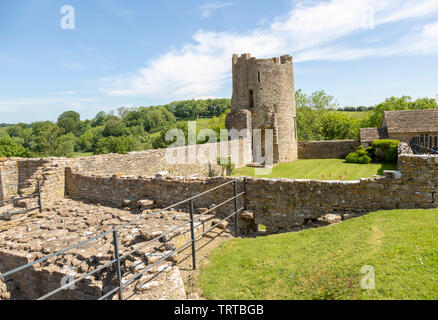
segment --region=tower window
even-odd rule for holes
[[[294,117],[294,127],[295,139],[297,143],[297,124],[296,117]]]
[[[254,94],[252,89],[250,89],[249,92],[249,107],[250,109],[254,108]]]
[[[260,83],[261,82],[260,71],[258,71],[258,83]]]

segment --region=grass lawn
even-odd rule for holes
[[[205,297],[212,299],[246,299],[250,300],[265,299],[287,300],[294,299],[438,299],[438,209],[430,210],[400,210],[376,212],[332,226],[299,232],[248,239],[234,239],[227,242],[213,252],[208,263],[201,271],[198,281]],[[365,290],[361,288],[361,281],[365,275],[361,273],[363,266],[373,266],[375,274],[375,290]]]
[[[367,118],[367,117],[369,114],[369,112],[367,111],[358,112],[344,111],[338,111],[340,112],[355,119],[359,119],[361,120]]]
[[[74,154],[73,152],[72,158],[84,157],[88,157],[93,155],[93,152],[75,152]]]
[[[268,175],[260,176],[266,178],[279,178],[302,179],[335,180],[339,180],[340,176],[344,180],[357,180],[361,178],[367,178],[376,175],[383,175],[383,170],[396,170],[396,164],[350,164],[341,159],[313,159],[311,160],[299,160],[289,163],[282,163],[274,166],[272,173]],[[232,172],[234,176],[255,176],[255,168],[245,167]]]

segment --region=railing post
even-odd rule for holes
[[[243,180],[244,196],[244,202],[243,206],[245,211],[247,210],[247,179],[245,176]]]
[[[193,199],[191,199],[189,203],[190,207],[189,209],[190,215],[190,226],[191,230],[192,248],[192,256],[193,270],[196,270],[196,254],[195,241],[194,222],[194,208]]]
[[[113,233],[114,250],[115,254],[116,262],[116,273],[119,285],[119,300],[123,300],[123,294],[122,281],[122,277],[120,263],[119,247],[118,242],[118,237],[117,230],[114,230]]]
[[[237,238],[239,235],[238,229],[239,231],[238,222],[238,218],[239,218],[237,206],[237,180],[235,180],[233,184],[234,192],[234,203],[235,221],[235,234]]]
[[[37,179],[37,186],[38,200],[39,212],[42,213],[42,207],[41,194],[40,181],[41,180]]]

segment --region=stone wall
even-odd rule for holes
[[[161,179],[126,176],[124,177],[100,175],[89,175],[78,172],[71,168],[66,168],[66,190],[67,196],[75,199],[121,207],[126,200],[133,202],[140,200],[148,199],[153,200],[157,207],[162,208],[179,202],[208,190],[233,179],[230,178],[219,177],[204,179],[171,178],[165,179]],[[222,202],[226,199],[233,196],[233,187],[231,184],[223,188],[209,193],[201,198],[196,200],[194,204],[196,208],[208,208],[214,204],[218,204]],[[233,207],[229,206],[224,206],[219,213],[226,212]],[[243,184],[239,182],[238,187],[239,192],[243,192]],[[188,209],[188,203],[179,208],[184,209]]]
[[[85,158],[79,158],[74,160],[75,166],[83,172],[99,174],[134,175],[138,175],[152,177],[159,172],[167,171],[170,176],[183,176],[185,177],[195,175],[202,177],[214,176],[221,175],[221,167],[216,164],[216,160],[221,154],[221,149],[229,155],[232,151],[237,156],[231,160],[237,168],[242,167],[250,162],[250,146],[245,138],[228,142],[207,144],[177,148],[149,150],[129,153],[125,155],[114,154],[98,155]],[[182,160],[182,163],[171,164],[166,159],[166,153],[171,152],[178,160]],[[215,152],[216,156],[209,158],[210,152]],[[208,165],[209,159],[212,164]]]
[[[336,214],[344,218],[384,209],[430,208],[438,207],[438,156],[400,155],[400,171],[386,177],[377,177],[355,181],[325,181],[247,178],[247,208],[254,211],[256,223],[266,225],[269,233],[274,233],[293,230],[318,219],[327,214]],[[231,178],[224,178],[164,180],[130,177],[104,176],[91,176],[67,168],[67,195],[73,198],[122,206],[124,200],[152,199],[161,208],[205,191],[229,180]],[[232,194],[230,185],[230,193],[219,190],[207,195],[197,202],[195,207],[207,207],[222,202]],[[218,210],[220,214],[230,212],[231,206]],[[239,183],[240,189],[243,183]]]
[[[280,162],[295,161],[297,157],[297,146],[296,113],[293,64],[292,57],[287,55],[268,59],[257,59],[249,54],[238,55],[234,54],[232,59],[233,91],[231,103],[231,111],[227,116],[226,125],[227,129],[261,129],[261,140],[264,141],[264,129],[273,129],[273,162]],[[251,119],[251,126],[241,123],[247,119]],[[248,111],[242,121],[242,110]],[[264,155],[264,148],[262,144],[261,150]],[[233,118],[237,118],[237,123]],[[256,144],[253,149],[256,150]]]
[[[332,140],[328,141],[300,141],[298,144],[298,159],[321,159],[338,158],[343,159],[350,153],[356,150],[360,143],[359,141],[353,140]]]
[[[17,195],[18,189],[18,171],[17,162],[12,159],[0,159],[0,201],[9,199]],[[3,203],[0,203],[0,206],[3,206]]]
[[[65,167],[73,167],[78,171],[90,174],[101,174],[121,176],[132,175],[138,176],[153,177],[160,172],[166,171],[168,176],[175,177],[184,177],[195,176],[199,177],[218,176],[223,175],[222,168],[216,162],[218,157],[226,157],[233,154],[231,161],[235,164],[236,168],[243,167],[251,161],[250,146],[247,139],[241,139],[232,141],[184,147],[133,152],[125,155],[115,154],[98,155],[84,158],[69,159],[65,158],[49,158],[29,159],[17,158],[0,161],[0,200],[10,198],[15,195],[28,195],[37,191],[37,179],[41,182],[42,202],[58,200],[64,198],[65,184]],[[166,153],[171,154],[174,160],[183,162],[173,164],[167,160]],[[25,200],[27,207],[36,205],[36,199]]]

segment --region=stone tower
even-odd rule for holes
[[[293,161],[297,160],[297,144],[296,111],[294,81],[292,56],[286,55],[269,59],[256,59],[248,54],[238,55],[234,54],[232,60],[233,86],[233,94],[231,104],[231,111],[228,115],[226,121],[226,129],[249,129],[251,135],[253,129],[261,129],[262,150],[264,154],[264,134],[266,129],[273,129],[273,163]]]

